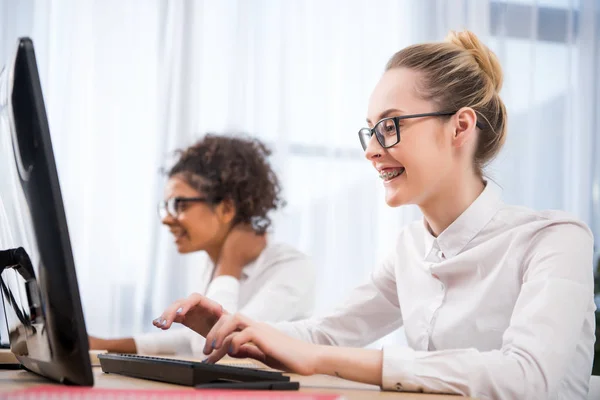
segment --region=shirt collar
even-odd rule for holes
[[[255,274],[260,271],[259,266],[263,264],[266,256],[266,251],[270,243],[268,239],[267,245],[256,259],[243,267],[241,275],[241,279],[247,279]],[[216,266],[207,255],[208,265],[209,263],[211,273],[215,274],[214,273]]]
[[[246,265],[242,270],[242,276],[244,279],[248,279],[250,277],[255,273],[257,269],[257,265],[258,265],[262,255],[262,252],[260,256],[254,261]]]
[[[488,223],[494,216],[501,207],[503,203],[500,197],[501,191],[497,185],[491,182],[487,181],[484,190],[468,208],[449,226],[440,234],[437,238],[433,236],[425,219],[423,219],[424,226],[425,246],[424,259],[433,251],[441,251],[445,259],[452,258],[461,252],[464,248]]]

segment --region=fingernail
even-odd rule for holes
[[[152,321],[158,324],[160,324],[160,318],[157,318]]]
[[[206,364],[208,363],[208,358],[203,360],[202,359],[201,363]]]
[[[165,326],[167,322],[166,318],[165,320],[164,318],[161,324],[163,326]]]
[[[212,343],[211,345],[214,350],[216,347],[216,339],[213,339]]]
[[[183,311],[182,307],[181,307],[175,312],[178,314],[179,314]]]

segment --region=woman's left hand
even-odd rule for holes
[[[290,337],[267,324],[254,321],[240,314],[233,315],[223,315],[215,325],[206,337],[205,354],[209,355],[207,362],[214,363],[227,354],[233,357],[240,358],[250,357],[264,363],[272,368],[304,375],[315,374],[318,361],[319,346]]]

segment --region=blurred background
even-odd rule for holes
[[[128,335],[152,329],[151,321],[172,301],[200,288],[194,285],[201,254],[179,256],[167,230],[160,225],[156,210],[165,182],[159,168],[169,165],[173,150],[189,145],[206,132],[245,132],[263,139],[275,151],[272,160],[283,182],[288,206],[275,216],[274,239],[291,243],[311,256],[320,272],[316,311],[325,312],[351,288],[366,279],[375,264],[385,256],[402,226],[421,216],[416,208],[391,209],[384,204],[382,186],[374,170],[364,159],[356,132],[365,124],[367,101],[389,57],[403,47],[417,42],[442,40],[448,31],[469,28],[498,54],[506,76],[502,94],[510,116],[507,144],[497,160],[487,169],[487,175],[503,188],[505,201],[540,209],[565,209],[585,221],[600,240],[600,0],[377,0],[239,0],[199,1],[153,0],[0,0],[0,64],[4,63],[21,35],[34,39],[72,242],[88,332],[102,336]],[[402,330],[385,338],[385,342],[403,342]]]

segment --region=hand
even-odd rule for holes
[[[186,298],[175,302],[164,311],[161,316],[153,321],[153,325],[158,328],[165,330],[169,329],[174,322],[181,323],[196,332],[205,337],[214,325],[226,312],[221,305],[199,294],[195,293]]]
[[[259,256],[266,246],[266,234],[257,235],[250,225],[239,224],[233,227],[227,236],[217,262],[215,276],[229,275],[239,279],[242,271],[244,267],[253,261]]]
[[[227,354],[233,357],[240,358],[250,357],[262,362],[272,368],[304,375],[310,375],[316,373],[320,346],[301,341],[288,336],[267,324],[256,322],[240,314],[232,315],[228,314],[222,316],[207,335],[204,353],[210,355],[206,361],[213,364]]]

